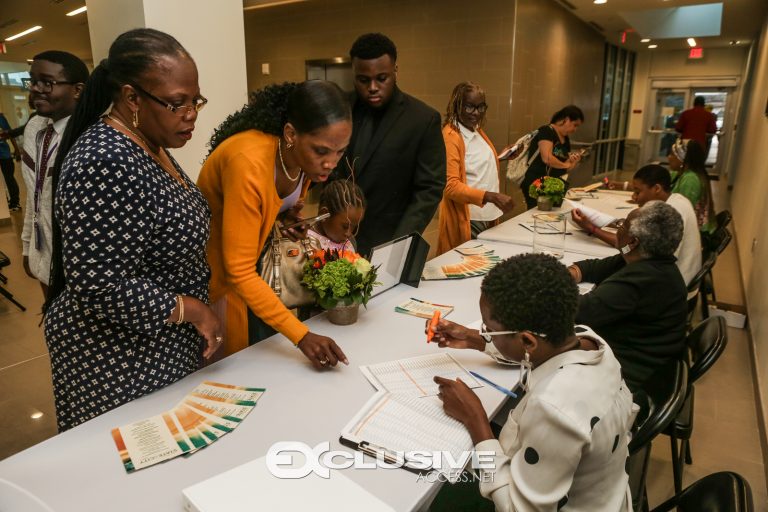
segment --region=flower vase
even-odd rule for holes
[[[553,206],[552,198],[548,196],[544,195],[540,195],[537,199],[537,206],[538,210],[545,211],[550,211]]]
[[[333,308],[327,310],[327,316],[330,322],[337,325],[349,325],[353,324],[357,321],[359,308],[359,304],[355,303],[350,305],[339,304]]]

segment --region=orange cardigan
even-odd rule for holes
[[[448,123],[442,130],[446,149],[447,165],[447,178],[443,198],[440,204],[438,245],[437,250],[438,255],[448,251],[469,240],[471,236],[469,205],[483,206],[483,199],[485,191],[472,188],[467,185],[467,175],[465,165],[466,150],[463,138],[458,128]],[[495,148],[483,130],[478,128],[478,132],[491,148],[497,163],[497,172],[499,167],[498,157]]]
[[[278,146],[278,137],[254,130],[249,130],[229,137],[212,152],[203,165],[197,184],[207,199],[212,212],[210,235],[207,251],[211,271],[210,298],[215,309],[217,301],[226,299],[225,334],[223,355],[228,355],[248,347],[247,309],[296,344],[304,337],[308,330],[282,303],[269,286],[256,272],[256,266],[265,243],[273,227],[282,203],[274,183],[275,158]],[[310,182],[305,180],[302,198]]]

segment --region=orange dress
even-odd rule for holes
[[[446,149],[446,169],[447,177],[443,198],[440,204],[438,245],[437,250],[438,255],[448,251],[471,239],[469,204],[483,206],[483,199],[485,191],[467,186],[467,176],[465,164],[466,150],[463,138],[459,130],[449,123],[443,127],[442,131]],[[495,148],[483,130],[478,128],[478,132],[491,148],[495,157],[498,171],[499,163]]]
[[[307,334],[308,328],[287,309],[265,281],[256,273],[256,267],[266,241],[270,234],[282,203],[274,183],[275,158],[278,150],[278,137],[255,130],[249,130],[231,136],[217,146],[204,163],[197,184],[207,199],[212,215],[207,255],[211,270],[210,297],[213,308],[224,312],[225,336],[222,351],[225,356],[248,347],[248,332],[247,309],[296,344]],[[309,180],[305,180],[302,198],[309,185]]]

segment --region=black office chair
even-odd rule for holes
[[[726,320],[722,317],[714,316],[702,322],[694,329],[689,334],[686,341],[691,357],[686,399],[681,410],[675,419],[663,433],[670,436],[675,491],[678,495],[682,490],[682,482],[683,462],[691,464],[690,440],[693,428],[694,408],[694,383],[710,369],[723,353],[728,341]]]
[[[661,366],[646,382],[642,390],[635,393],[635,399],[641,407],[643,416],[636,424],[632,438],[629,444],[629,458],[627,462],[627,469],[633,501],[633,511],[647,511],[648,507],[645,484],[653,439],[665,430],[678,414],[684,402],[687,389],[688,365],[681,359],[674,359]]]
[[[13,304],[17,307],[22,311],[26,311],[26,308],[22,304],[15,300],[13,296],[4,286],[8,282],[8,278],[1,272],[1,269],[9,265],[10,265],[10,260],[6,254],[0,251],[0,294],[9,300]]]
[[[716,214],[716,228],[719,229],[724,228],[729,225],[732,219],[731,212],[728,210],[724,210]]]
[[[727,247],[732,240],[732,236],[729,230],[724,227],[717,229],[710,237],[710,242],[712,245],[712,250],[719,256]],[[716,302],[716,297],[712,272],[711,270],[703,277],[701,288],[702,293],[712,297],[712,303]]]
[[[694,277],[690,281],[687,288],[688,293],[697,292],[697,295],[688,300],[688,310],[687,323],[689,330],[692,324],[694,311],[700,297],[701,297],[702,307],[701,305],[702,320],[709,317],[707,294],[702,292],[705,277],[710,273],[716,262],[718,254],[715,251],[706,253],[700,269]]]
[[[734,472],[719,472],[707,476],[697,481],[687,488],[654,509],[652,512],[667,512],[674,509],[680,512],[753,512],[753,500],[750,486],[744,478]]]

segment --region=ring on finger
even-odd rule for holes
[[[324,358],[319,360],[319,363],[324,366],[328,365],[329,361],[327,358]]]

